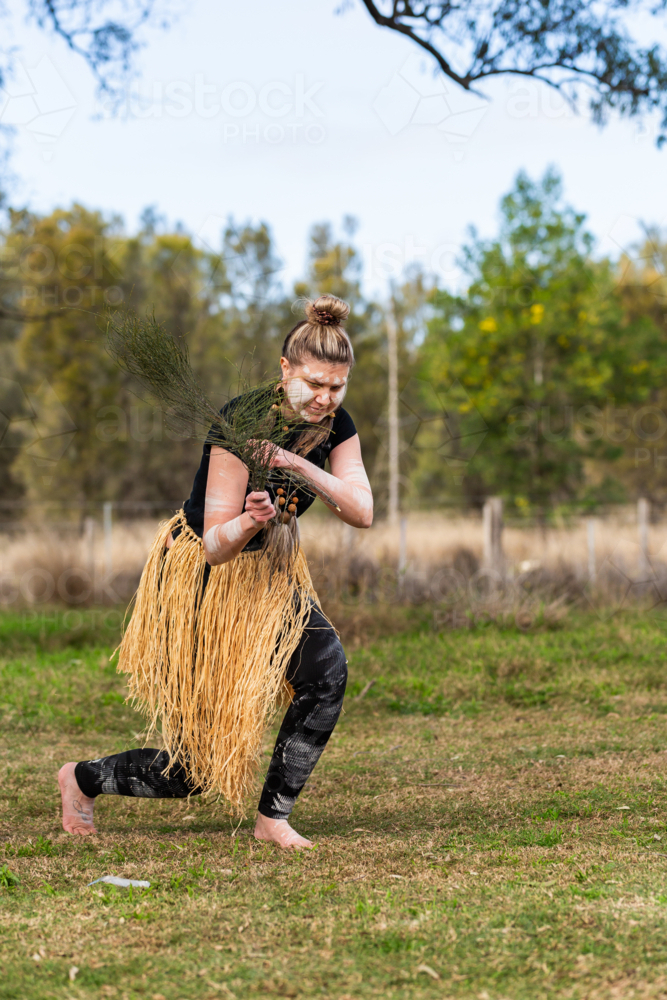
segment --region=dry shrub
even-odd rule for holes
[[[407,518],[406,564],[399,574],[399,529],[380,521],[367,531],[352,528],[314,508],[300,521],[301,540],[318,594],[328,606],[339,605],[350,620],[354,610],[365,608],[391,629],[392,610],[402,606],[433,608],[437,627],[459,627],[491,620],[529,629],[537,622],[556,626],[569,606],[618,608],[628,602],[655,604],[667,590],[667,567],[662,557],[667,551],[667,524],[649,527],[650,571],[640,583],[636,525],[627,511],[597,522],[596,539],[597,580],[589,583],[586,522],[557,527],[507,526],[502,537],[507,569],[502,578],[482,568],[482,527],[480,515],[461,516],[442,513],[412,513]],[[4,605],[41,603],[52,590],[51,599],[73,605],[126,603],[136,588],[157,527],[157,518],[114,523],[112,539],[113,576],[105,580],[105,553],[101,525],[97,526],[92,550],[73,526],[67,532],[44,529],[27,530],[13,538],[0,536],[0,600]]]
[[[0,605],[6,607],[54,603],[83,607],[95,604],[126,604],[136,589],[157,525],[152,521],[114,525],[112,536],[112,572],[109,578],[106,573],[104,543],[101,530],[95,530],[92,544],[76,525],[53,527],[45,526],[29,527],[13,536],[0,536]]]
[[[2,589],[0,593],[0,599],[5,606],[16,601],[29,604],[47,603],[53,601],[73,605],[85,605],[93,602],[94,590],[90,566],[86,564],[80,539],[73,537],[63,538],[45,529],[35,529],[2,548]]]
[[[465,579],[469,579],[480,569],[480,562],[472,550],[464,546],[460,546],[455,552],[452,564],[455,571],[459,572]]]

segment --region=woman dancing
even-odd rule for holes
[[[257,600],[263,546],[268,522],[300,516],[314,501],[313,493],[301,489],[250,491],[247,467],[230,450],[206,442],[189,501],[158,535],[140,583],[133,615],[120,647],[119,669],[130,673],[130,692],[161,721],[166,749],[138,748],[110,756],[65,764],[59,771],[64,830],[81,836],[96,833],[92,814],[98,794],[180,798],[214,789],[238,806],[256,762],[262,729],[276,691],[267,680],[261,692],[248,681],[258,659],[281,670],[280,684],[289,681],[291,701],[281,725],[260,798],[254,834],[257,839],[299,849],[313,846],[290,826],[289,817],[339,718],[347,679],[346,658],[336,632],[318,605],[302,552],[278,581],[275,573]],[[287,334],[280,361],[282,380],[276,385],[281,408],[302,423],[283,448],[274,448],[271,467],[303,474],[336,503],[327,505],[347,524],[364,529],[372,524],[373,499],[353,421],[342,405],[355,356],[343,325],[350,307],[335,296],[324,295],[306,306],[306,317]],[[323,471],[328,457],[331,473]]]

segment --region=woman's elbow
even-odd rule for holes
[[[221,526],[216,524],[203,534],[202,541],[203,549],[207,561],[210,566],[217,566],[229,560],[230,554],[226,551],[228,547],[220,537],[219,527]]]
[[[371,527],[373,522],[373,509],[361,513],[360,520],[358,527],[366,529]]]
[[[208,564],[212,567],[217,566],[229,561],[234,558],[234,553],[226,554],[221,554],[218,552],[210,552],[204,546],[204,553]]]
[[[215,554],[211,551],[204,545],[203,548],[207,563],[211,566],[219,565],[219,560]]]

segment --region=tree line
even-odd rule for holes
[[[657,231],[647,230],[643,244],[613,260],[598,256],[583,216],[565,203],[559,176],[550,170],[538,181],[521,174],[501,203],[496,236],[487,240],[471,229],[460,256],[466,285],[455,293],[415,267],[393,287],[392,306],[398,326],[402,504],[415,509],[448,504],[479,505],[487,495],[500,495],[519,513],[598,505],[646,496],[661,504],[667,495],[666,282],[667,247]],[[221,405],[243,378],[251,382],[276,371],[283,337],[297,320],[293,307],[298,298],[331,291],[352,304],[348,328],[358,357],[345,405],[355,419],[381,512],[387,496],[387,373],[386,302],[375,301],[361,286],[361,260],[351,219],[338,232],[328,222],[312,226],[304,278],[286,290],[280,282],[280,260],[268,224],[226,224],[216,249],[202,247],[181,227],[168,227],[152,208],[144,211],[139,232],[128,236],[121,219],[76,204],[44,215],[9,208],[0,238],[0,500],[22,503],[52,501],[80,504],[110,500],[183,502],[202,454],[199,441],[171,433],[161,414],[107,355],[100,319],[106,310],[127,304],[139,312],[153,311],[175,337],[184,337],[196,372],[213,401]]]

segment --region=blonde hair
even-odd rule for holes
[[[302,300],[306,317],[288,333],[283,345],[282,354],[292,366],[301,364],[306,356],[313,356],[316,360],[335,364],[343,364],[352,368],[355,360],[351,342],[342,325],[350,314],[350,307],[344,300],[332,295],[322,295],[313,301]],[[292,449],[295,453],[303,456],[328,438],[333,424],[333,415],[300,434]]]
[[[341,299],[332,295],[322,295],[313,301],[305,300],[304,305],[306,319],[301,321],[288,333],[283,345],[282,354],[291,365],[299,365],[307,354],[317,360],[334,364],[345,364],[351,368],[355,361],[351,342],[342,325],[350,314],[350,306]]]

